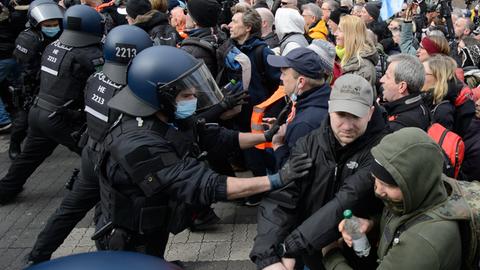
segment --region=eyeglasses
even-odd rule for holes
[[[401,31],[401,28],[399,27],[392,27],[394,28],[390,28],[390,31],[394,32],[395,31]]]
[[[280,6],[288,5],[290,3],[286,2],[280,2]]]

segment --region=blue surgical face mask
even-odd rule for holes
[[[48,27],[42,26],[41,30],[45,35],[49,37],[53,37],[57,35],[60,31],[60,27],[58,26],[52,27]]]
[[[183,119],[187,118],[191,116],[195,113],[197,106],[197,99],[195,98],[193,99],[183,100],[178,102],[176,107],[175,116],[176,119]]]

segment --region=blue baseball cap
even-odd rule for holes
[[[321,65],[322,61],[319,55],[312,50],[304,47],[292,49],[286,56],[268,55],[267,60],[268,64],[274,67],[285,68],[291,68],[302,75],[311,78],[317,78],[327,70]]]

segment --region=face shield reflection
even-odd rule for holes
[[[176,80],[160,87],[158,91],[164,91],[169,92],[170,95],[178,100],[185,100],[197,97],[197,111],[204,110],[218,103],[222,100],[223,96],[210,72],[203,62],[200,62],[199,64]]]

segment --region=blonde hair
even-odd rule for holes
[[[150,2],[152,6],[152,10],[157,10],[161,12],[166,13],[168,9],[168,1],[166,0],[150,0]]]
[[[457,66],[455,60],[450,57],[442,55],[435,55],[435,56],[428,58],[426,62],[436,80],[435,85],[432,92],[433,100],[433,104],[439,104],[443,100],[446,95],[448,91],[448,81],[455,79],[455,71]]]
[[[432,35],[427,37],[436,44],[436,45],[439,49],[439,54],[442,54],[448,56],[450,53],[450,47],[448,41],[445,37],[441,36]]]
[[[364,51],[370,50],[374,46],[371,41],[368,40],[367,33],[367,29],[365,24],[362,19],[356,16],[351,15],[347,15],[340,18],[339,27],[344,35],[344,42],[345,54],[341,62],[342,66],[349,61],[352,57],[357,57],[360,63],[362,62],[362,58],[360,57],[360,53]]]

